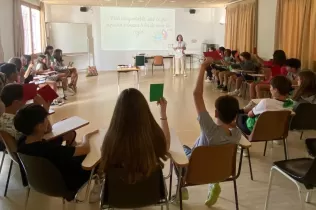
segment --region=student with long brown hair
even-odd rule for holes
[[[170,135],[166,112],[167,102],[163,97],[157,104],[160,108],[160,116],[161,128],[158,124],[151,113],[148,103],[142,93],[138,89],[130,88],[123,91],[118,98],[113,114],[109,128],[106,135],[101,149],[102,155],[99,170],[100,174],[106,174],[109,169],[118,167],[126,169],[128,172],[129,182],[132,183],[148,176],[156,169],[163,166],[162,160],[167,160],[167,153],[170,147]]]
[[[298,73],[298,88],[294,93],[292,98],[295,102],[294,109],[301,103],[309,103],[316,104],[316,76],[314,72],[310,70],[305,70]]]

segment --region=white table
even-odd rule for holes
[[[89,124],[89,121],[87,121],[77,116],[73,116],[62,121],[60,121],[56,123],[52,126],[52,132],[49,133],[44,135],[44,139],[47,140],[49,140],[63,135],[68,132],[76,130]]]
[[[119,84],[120,78],[120,74],[123,73],[136,72],[137,80],[137,87],[139,90],[139,73],[140,69],[137,67],[122,67],[118,66],[117,69],[117,73],[118,79],[117,77],[118,87],[118,93],[120,92],[120,88]]]

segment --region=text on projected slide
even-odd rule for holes
[[[174,21],[175,17],[174,10],[168,9],[159,9],[137,8],[101,8],[101,29],[102,49],[105,50],[168,50],[168,44],[172,44],[175,42]]]

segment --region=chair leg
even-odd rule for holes
[[[5,198],[7,196],[7,192],[9,184],[9,182],[11,174],[13,162],[13,160],[11,160],[8,174],[6,185],[4,195]]]
[[[239,210],[238,195],[237,188],[236,179],[234,179],[233,182],[234,186],[234,190],[235,200],[236,210]]]
[[[288,160],[288,154],[287,143],[287,139],[285,139],[287,138],[283,139],[284,148],[285,160]]]
[[[305,132],[302,131],[300,136],[300,140],[302,140],[303,134]]]
[[[153,64],[152,66],[152,76],[153,74]]]
[[[270,171],[270,176],[269,180],[268,191],[266,199],[265,206],[264,210],[268,210],[268,206],[270,197],[271,188],[274,174],[274,170],[275,170],[273,166]]]
[[[65,199],[62,198],[62,209],[65,210],[66,204]]]
[[[25,204],[25,210],[27,210],[27,206],[29,198],[30,190],[29,186],[28,188],[27,186],[27,190]]]
[[[305,201],[301,190],[299,189],[298,188],[299,199],[300,197],[301,210],[304,210],[305,208]]]
[[[1,158],[0,172],[1,173],[4,161],[5,157],[5,153],[6,155],[5,151],[3,151],[2,160]]]
[[[171,169],[169,180],[170,178],[169,183],[169,195],[168,199],[170,202],[171,198],[172,184],[172,180],[173,170],[173,165],[171,161],[170,164],[170,171]]]
[[[264,152],[263,156],[267,155],[266,154],[267,144],[267,140],[265,143]]]
[[[184,209],[183,208],[182,201],[182,167],[179,168],[179,171],[178,180],[179,178],[178,183],[177,193],[176,200],[178,195],[179,196],[180,208],[180,210]]]
[[[250,172],[251,179],[253,182],[253,176],[252,167],[250,153],[249,148],[247,148],[248,156],[248,160]]]
[[[307,203],[311,203],[310,202],[312,195],[312,191],[309,191],[306,196],[305,202]]]
[[[87,202],[87,200],[88,200],[90,196],[89,197],[90,193],[91,183],[93,176],[95,168],[94,167],[92,171],[91,171],[89,180],[87,186],[85,197],[85,202]]]

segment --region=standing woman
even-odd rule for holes
[[[52,67],[53,67],[54,63],[54,59],[53,54],[54,49],[53,46],[50,46],[48,45],[45,50],[44,54],[46,57],[46,65],[48,69]]]
[[[175,71],[173,76],[177,76],[179,74],[183,74],[185,78],[187,76],[185,70],[185,62],[186,56],[185,56],[186,44],[183,40],[183,37],[180,33],[177,37],[176,41],[177,41],[173,48],[175,51]]]
[[[70,88],[75,92],[77,92],[77,86],[78,74],[76,68],[75,68],[71,66],[64,66],[62,56],[62,50],[58,49],[56,49],[53,54],[54,60],[54,70],[60,73],[64,73],[66,77],[70,76],[71,78],[71,80],[68,86]]]

